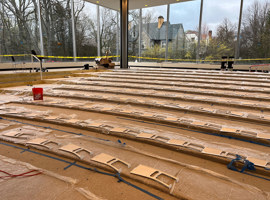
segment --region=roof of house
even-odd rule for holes
[[[160,29],[158,29],[158,23],[156,22],[157,23],[152,23],[144,24],[142,25],[143,31],[147,33],[150,39],[155,40],[166,40],[166,28],[167,22],[164,22]],[[168,38],[169,40],[174,39],[177,35],[180,29],[184,29],[183,28],[182,24],[169,24],[168,31]]]
[[[198,35],[198,32],[197,31],[189,30],[185,32],[187,33],[185,34],[194,34]]]

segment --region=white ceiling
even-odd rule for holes
[[[129,9],[134,10],[132,9],[136,9],[150,7],[163,5],[175,3],[179,3],[187,1],[193,1],[191,0],[129,0]],[[100,1],[94,0],[84,0],[91,3],[98,4],[102,6],[116,10],[119,10],[120,8],[120,0],[98,0]]]

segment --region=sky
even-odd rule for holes
[[[227,18],[237,27],[238,25],[240,6],[241,0],[227,0],[223,1],[219,0],[204,0],[203,11],[203,15],[202,24],[207,26],[211,31],[212,29],[214,36],[218,25],[221,24],[224,19]],[[173,24],[182,23],[185,31],[190,30],[197,30],[199,25],[199,20],[201,0],[196,0],[192,1],[185,2],[172,4],[170,6],[170,23]],[[163,5],[165,6],[160,6],[147,8],[143,8],[143,15],[148,12],[152,13],[156,17],[163,16],[166,22],[167,18],[167,5]],[[255,0],[244,0],[243,13],[243,17],[247,12],[247,8],[253,4]],[[95,5],[91,4],[92,15],[95,15]],[[270,2],[270,0],[256,0],[262,3],[266,1]]]

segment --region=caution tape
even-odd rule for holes
[[[99,56],[101,57],[95,56],[87,56],[81,57],[65,56],[50,56],[36,55],[37,57],[50,58],[55,58],[70,59],[75,59],[73,58],[78,59],[88,59],[103,58],[108,58],[106,57],[110,58],[117,57],[121,57],[119,56]]]
[[[13,57],[11,56],[15,57],[18,57],[31,56],[31,54],[11,54],[9,55],[0,55],[0,57]]]
[[[75,59],[73,58],[80,59],[89,59],[100,58],[104,58],[108,57],[111,58],[116,57],[120,57],[119,55],[117,56],[118,55],[114,56],[99,56],[101,57],[93,56],[87,56],[81,57],[65,56],[51,56],[39,55],[35,55],[36,57],[51,58],[69,59]],[[32,56],[32,54],[12,54],[8,55],[0,55],[0,57],[19,57]]]
[[[147,57],[131,56],[127,56],[130,58],[140,59],[149,60],[168,61],[188,62],[218,62],[227,61],[225,62],[232,61],[270,61],[270,58],[262,58],[244,59],[222,59],[224,60],[218,59],[198,59],[200,60],[192,59],[181,59],[163,58]],[[38,57],[48,58],[65,59],[87,59],[104,58],[108,58],[106,57],[113,58],[120,57],[120,55],[108,56],[99,56],[101,57],[93,56],[74,57],[72,56],[51,56],[39,55],[35,55]],[[19,57],[30,56],[33,54],[12,54],[8,55],[0,55],[0,57]]]

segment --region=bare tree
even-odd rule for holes
[[[235,35],[236,26],[231,23],[229,19],[225,18],[222,23],[222,24],[219,25],[217,29],[217,40],[224,44],[233,49],[234,45]]]
[[[101,15],[100,13],[101,18],[100,23],[101,23],[100,28],[100,40],[101,50],[103,55],[108,51],[112,54],[116,54],[116,41],[117,23],[116,18],[117,12],[111,10],[106,8],[101,8]],[[95,45],[97,45],[97,22],[90,19],[89,18],[88,30],[90,37],[90,39],[95,41]]]
[[[10,53],[14,54],[21,53],[29,53],[31,49],[35,49],[39,54],[39,42],[40,38],[38,18],[38,7],[37,0],[1,0],[1,5],[3,9],[0,10],[0,14],[1,38],[0,37],[1,53],[5,54]],[[41,18],[45,51],[45,55],[57,55],[72,56],[72,34],[71,17],[70,0],[41,0]],[[78,0],[75,5],[76,46],[77,45],[78,54],[83,55],[94,54],[97,42],[97,26],[96,21],[91,19],[84,9],[85,2],[82,0]],[[118,22],[116,16],[117,12],[106,8],[101,8],[101,33],[100,42],[103,55],[108,49],[112,54],[116,54],[117,26]],[[150,12],[144,15],[143,20],[144,23],[148,23],[154,21]],[[139,19],[138,12],[132,12],[134,26],[138,25]]]
[[[267,40],[269,33],[268,19],[269,19],[270,4],[268,0],[264,3],[260,3],[256,0],[251,7],[250,6],[244,16],[244,20],[242,32],[241,37],[241,43],[240,54],[242,57],[251,58],[262,58],[267,56],[268,55],[269,57],[269,42],[267,42]]]
[[[30,49],[34,47],[39,48],[35,42],[36,38],[31,28],[32,28],[33,19],[32,17],[34,12],[32,1],[28,0],[10,0],[8,1],[3,1],[2,5],[4,8],[1,13],[4,32],[10,32],[4,36],[8,38],[7,39],[5,45],[9,44],[9,48],[5,47],[8,52],[15,53],[26,53],[30,52]],[[17,27],[17,30],[12,28]]]

